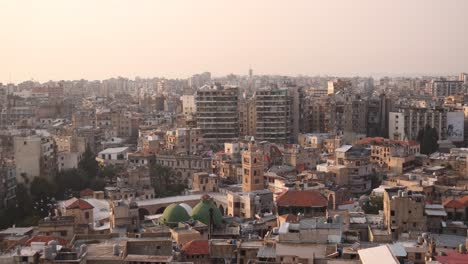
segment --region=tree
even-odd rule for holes
[[[57,185],[57,189],[56,198],[59,199],[67,199],[78,195],[79,191],[83,190],[90,185],[90,181],[85,175],[84,171],[77,169],[68,169],[70,170],[65,170],[58,173],[55,181]]]
[[[153,188],[154,187],[156,195],[163,197],[180,194],[187,186],[185,185],[181,176],[176,174],[174,170],[170,167],[164,166],[157,164],[155,164],[150,167],[150,175]]]
[[[362,208],[366,214],[378,214],[379,212],[379,210],[383,210],[383,197],[379,196],[371,196],[369,200],[362,206]]]
[[[109,165],[101,166],[99,169],[99,178],[112,182],[114,182],[115,181],[118,174],[119,173],[122,171],[122,167],[116,166],[112,164],[107,164]]]
[[[33,216],[37,216],[42,217],[47,216],[50,210],[55,204],[56,186],[45,179],[40,177],[37,177],[32,181],[30,189],[32,200],[32,207],[35,212]]]
[[[420,145],[420,152],[427,155],[431,154],[437,151],[438,151],[439,146],[438,145],[438,133],[436,129],[431,127],[427,124],[426,127],[422,129],[418,132],[418,135],[417,140]]]
[[[86,177],[89,179],[95,178],[99,170],[99,165],[97,161],[96,162],[96,157],[95,155],[89,146],[87,146],[84,153],[83,152],[83,157],[81,161],[79,162],[78,167],[78,168],[84,172]]]

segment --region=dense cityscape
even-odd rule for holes
[[[468,21],[466,0],[294,0],[290,1],[252,0],[132,0],[39,0],[0,0],[0,264],[441,264],[468,264]]]
[[[186,79],[144,78],[129,79],[121,77],[98,81],[51,81],[44,83],[32,81],[1,85],[1,207],[1,263],[357,263],[372,263],[375,255],[404,263],[466,263],[468,204],[467,178],[468,172],[468,74],[462,73],[457,76],[405,78],[333,77],[328,76],[300,77],[257,75],[250,68],[245,75],[231,75],[214,78],[208,71]],[[455,259],[463,262],[445,262]]]

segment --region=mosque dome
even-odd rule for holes
[[[218,225],[222,223],[222,218],[223,218],[222,214],[220,210],[213,202],[211,197],[207,195],[204,195],[199,203],[193,208],[192,213],[192,218],[201,222],[207,225],[209,224],[210,218],[210,209],[213,209],[213,224]]]
[[[185,208],[177,204],[170,204],[164,211],[160,219],[159,220],[159,224],[174,225],[176,225],[180,222],[189,221],[190,217]]]
[[[181,206],[186,210],[189,215],[192,215],[192,207],[186,203],[185,203],[178,204]]]

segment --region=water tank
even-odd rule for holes
[[[80,254],[79,252],[80,257],[87,253],[87,246],[86,244],[82,244],[80,247]]]
[[[119,256],[120,254],[120,245],[118,244],[114,244],[113,249],[113,253],[115,256]]]
[[[398,197],[403,197],[403,190],[398,190]]]
[[[424,240],[427,240],[428,238],[428,234],[426,233],[422,233],[422,238],[423,236]]]
[[[338,215],[334,215],[333,220],[334,223],[341,223],[341,216],[337,214]]]
[[[418,236],[418,237],[417,241],[419,245],[422,245],[424,242],[424,238],[422,236]]]
[[[466,247],[465,245],[461,244],[459,244],[458,251],[460,254],[465,254],[467,252]]]
[[[48,242],[48,244],[51,248],[52,249],[52,253],[56,254],[57,252],[57,248],[58,242],[56,240],[52,240]]]

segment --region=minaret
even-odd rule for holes
[[[242,192],[250,192],[264,189],[264,180],[263,176],[264,172],[263,159],[263,154],[257,151],[257,147],[252,136],[252,141],[248,145],[248,150],[242,154]]]

